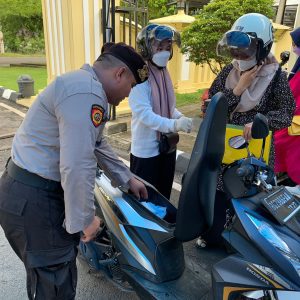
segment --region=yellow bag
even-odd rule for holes
[[[247,150],[245,149],[235,149],[230,147],[229,144],[229,139],[234,136],[241,135],[243,135],[243,131],[244,127],[242,126],[238,126],[229,124],[228,123],[226,127],[225,146],[225,151],[222,163],[227,164],[228,164],[232,163],[237,160],[248,157],[247,156]],[[262,146],[262,139],[251,139],[249,142],[249,151],[257,157],[259,157],[261,152]],[[270,151],[271,147],[271,141],[272,133],[271,130],[266,140],[265,149],[263,157],[267,164],[269,160]]]
[[[293,117],[291,126],[288,127],[288,134],[291,136],[300,135],[300,115],[298,115]]]

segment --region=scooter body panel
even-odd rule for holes
[[[214,265],[212,272],[213,283],[214,299],[219,299],[228,300],[233,299],[235,293],[240,293],[253,290],[278,290],[299,291],[299,287],[289,281],[276,271],[274,269],[254,263],[248,261],[239,255],[233,255],[226,258]]]
[[[101,209],[106,224],[109,229],[111,238],[114,246],[119,254],[118,259],[122,269],[133,270],[137,273],[154,282],[163,282],[176,279],[183,273],[185,264],[182,243],[177,240],[174,236],[174,226],[176,215],[176,208],[166,199],[154,190],[148,187],[149,194],[152,202],[166,208],[166,215],[163,219],[158,217],[146,208],[136,199],[132,196],[118,189],[111,186],[110,181],[104,174],[96,177],[95,198]]]
[[[247,204],[251,199],[235,199],[232,201],[236,216],[236,222],[233,223],[231,230],[233,232],[237,232],[243,235],[244,239],[249,241],[252,246],[256,248],[261,255],[261,262],[266,261],[265,266],[270,265],[286,278],[300,288],[300,245],[299,238],[290,230],[284,226],[275,223],[276,221],[272,222],[269,218],[265,218],[262,213],[258,214],[255,210],[249,208]],[[257,255],[255,258],[253,255],[256,251],[248,251],[245,256],[246,260],[258,263],[260,260]],[[276,246],[276,241],[283,245],[283,250],[288,252],[286,254]],[[264,226],[266,229],[262,232],[256,227],[260,225]],[[242,246],[238,246],[236,250],[240,253],[239,248]],[[260,197],[263,195],[259,194],[255,197]],[[239,227],[238,223],[242,224]]]

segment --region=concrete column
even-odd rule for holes
[[[0,53],[4,53],[4,43],[3,38],[3,34],[0,30]]]
[[[275,22],[279,24],[282,24],[284,15],[285,8],[286,4],[286,0],[279,0],[278,10],[277,11],[276,20]]]
[[[102,44],[101,14],[102,0],[42,0],[43,16],[44,29],[48,79],[48,83],[52,81],[56,76],[72,70],[80,68],[84,63],[88,63],[92,64],[99,55]]]

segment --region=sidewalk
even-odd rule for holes
[[[46,60],[45,56],[36,56],[32,57],[28,56],[22,56],[16,57],[12,56],[10,57],[1,56],[0,59],[0,66],[19,65],[27,65],[42,66],[46,65]]]

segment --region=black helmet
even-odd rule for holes
[[[175,42],[180,48],[181,42],[180,35],[178,31],[172,27],[171,26],[154,24],[149,24],[141,30],[137,36],[136,42],[137,44],[137,49],[138,51],[145,60],[151,60],[153,55],[152,52],[152,44],[153,40],[162,41],[166,39],[170,39],[172,43]],[[171,53],[170,60],[172,56],[172,50]]]

